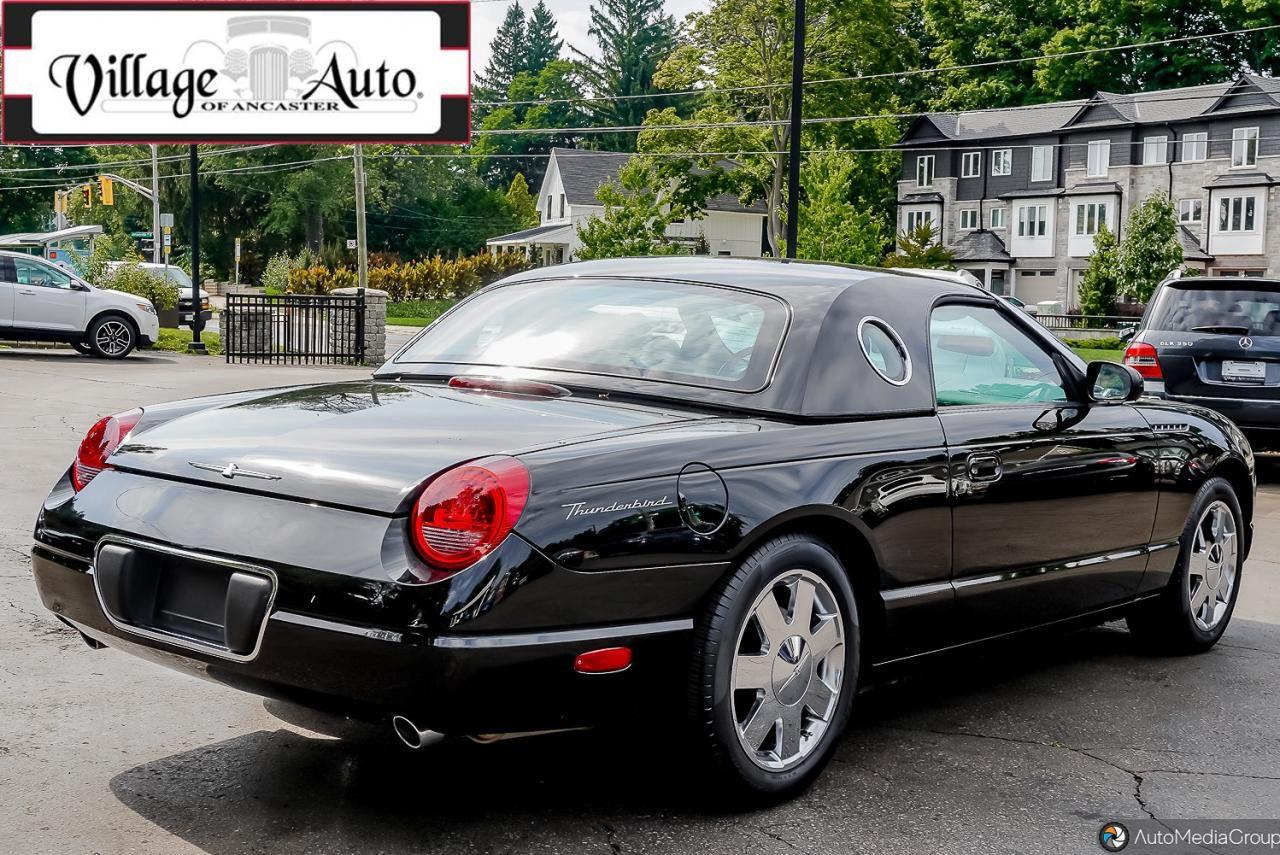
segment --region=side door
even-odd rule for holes
[[[1137,410],[1129,405],[1090,403],[1076,370],[1023,325],[1035,321],[1014,317],[1012,310],[986,302],[960,302],[935,306],[930,323],[931,360],[939,414],[946,440],[952,480],[953,570],[958,630],[968,638],[986,637],[1085,612],[1123,600],[1136,591],[1144,571],[1158,492],[1149,455],[1154,445],[1153,432]]]
[[[12,326],[15,292],[15,275],[11,258],[0,256],[0,327]]]
[[[11,258],[15,271],[13,325],[21,328],[67,332],[85,330],[87,293],[74,287],[74,281],[69,275],[44,261],[32,258]]]

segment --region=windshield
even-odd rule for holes
[[[150,274],[155,277],[163,280],[167,278],[168,281],[176,285],[181,289],[190,290],[192,283],[190,276],[181,267],[171,266],[166,268],[162,266],[146,266],[144,269]]]
[[[1197,288],[1187,285],[1164,287],[1152,308],[1148,328],[1176,332],[1222,332],[1264,336],[1280,335],[1280,286],[1259,285],[1235,288]]]
[[[397,363],[440,363],[558,370],[659,380],[737,390],[757,390],[765,385],[786,325],[787,313],[784,304],[774,298],[734,289],[683,283],[570,280],[523,284],[496,288],[476,296],[440,320],[397,359]]]

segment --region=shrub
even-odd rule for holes
[[[129,293],[149,300],[159,312],[175,308],[178,303],[179,295],[177,285],[147,271],[135,263],[127,263],[100,277],[100,287]]]
[[[293,265],[292,260],[287,253],[277,253],[269,259],[262,277],[261,284],[269,293],[285,293],[288,287],[290,273]]]
[[[370,266],[368,273],[368,287],[387,291],[390,301],[459,299],[504,276],[527,267],[528,261],[521,254],[503,254],[495,256],[482,254],[453,260],[436,256],[412,262]],[[344,266],[331,269],[321,265],[292,267],[288,276],[287,292],[298,294],[327,294],[338,288],[358,286],[357,272]]]

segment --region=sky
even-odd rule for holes
[[[566,45],[564,55],[569,56],[568,46],[572,45],[591,54],[597,53],[594,41],[587,33],[590,21],[590,0],[544,0],[558,22],[560,34]],[[473,73],[482,72],[490,57],[489,45],[510,4],[506,2],[475,2],[471,4],[472,16],[472,63]],[[681,21],[689,12],[708,8],[709,0],[665,0],[666,12]],[[521,0],[521,4],[527,14],[537,0]]]

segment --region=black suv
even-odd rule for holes
[[[1165,280],[1158,288],[1123,359],[1146,378],[1146,391],[1149,395],[1201,405],[1216,410],[1236,422],[1257,450],[1280,450],[1280,280],[1245,277],[1194,277]]]

